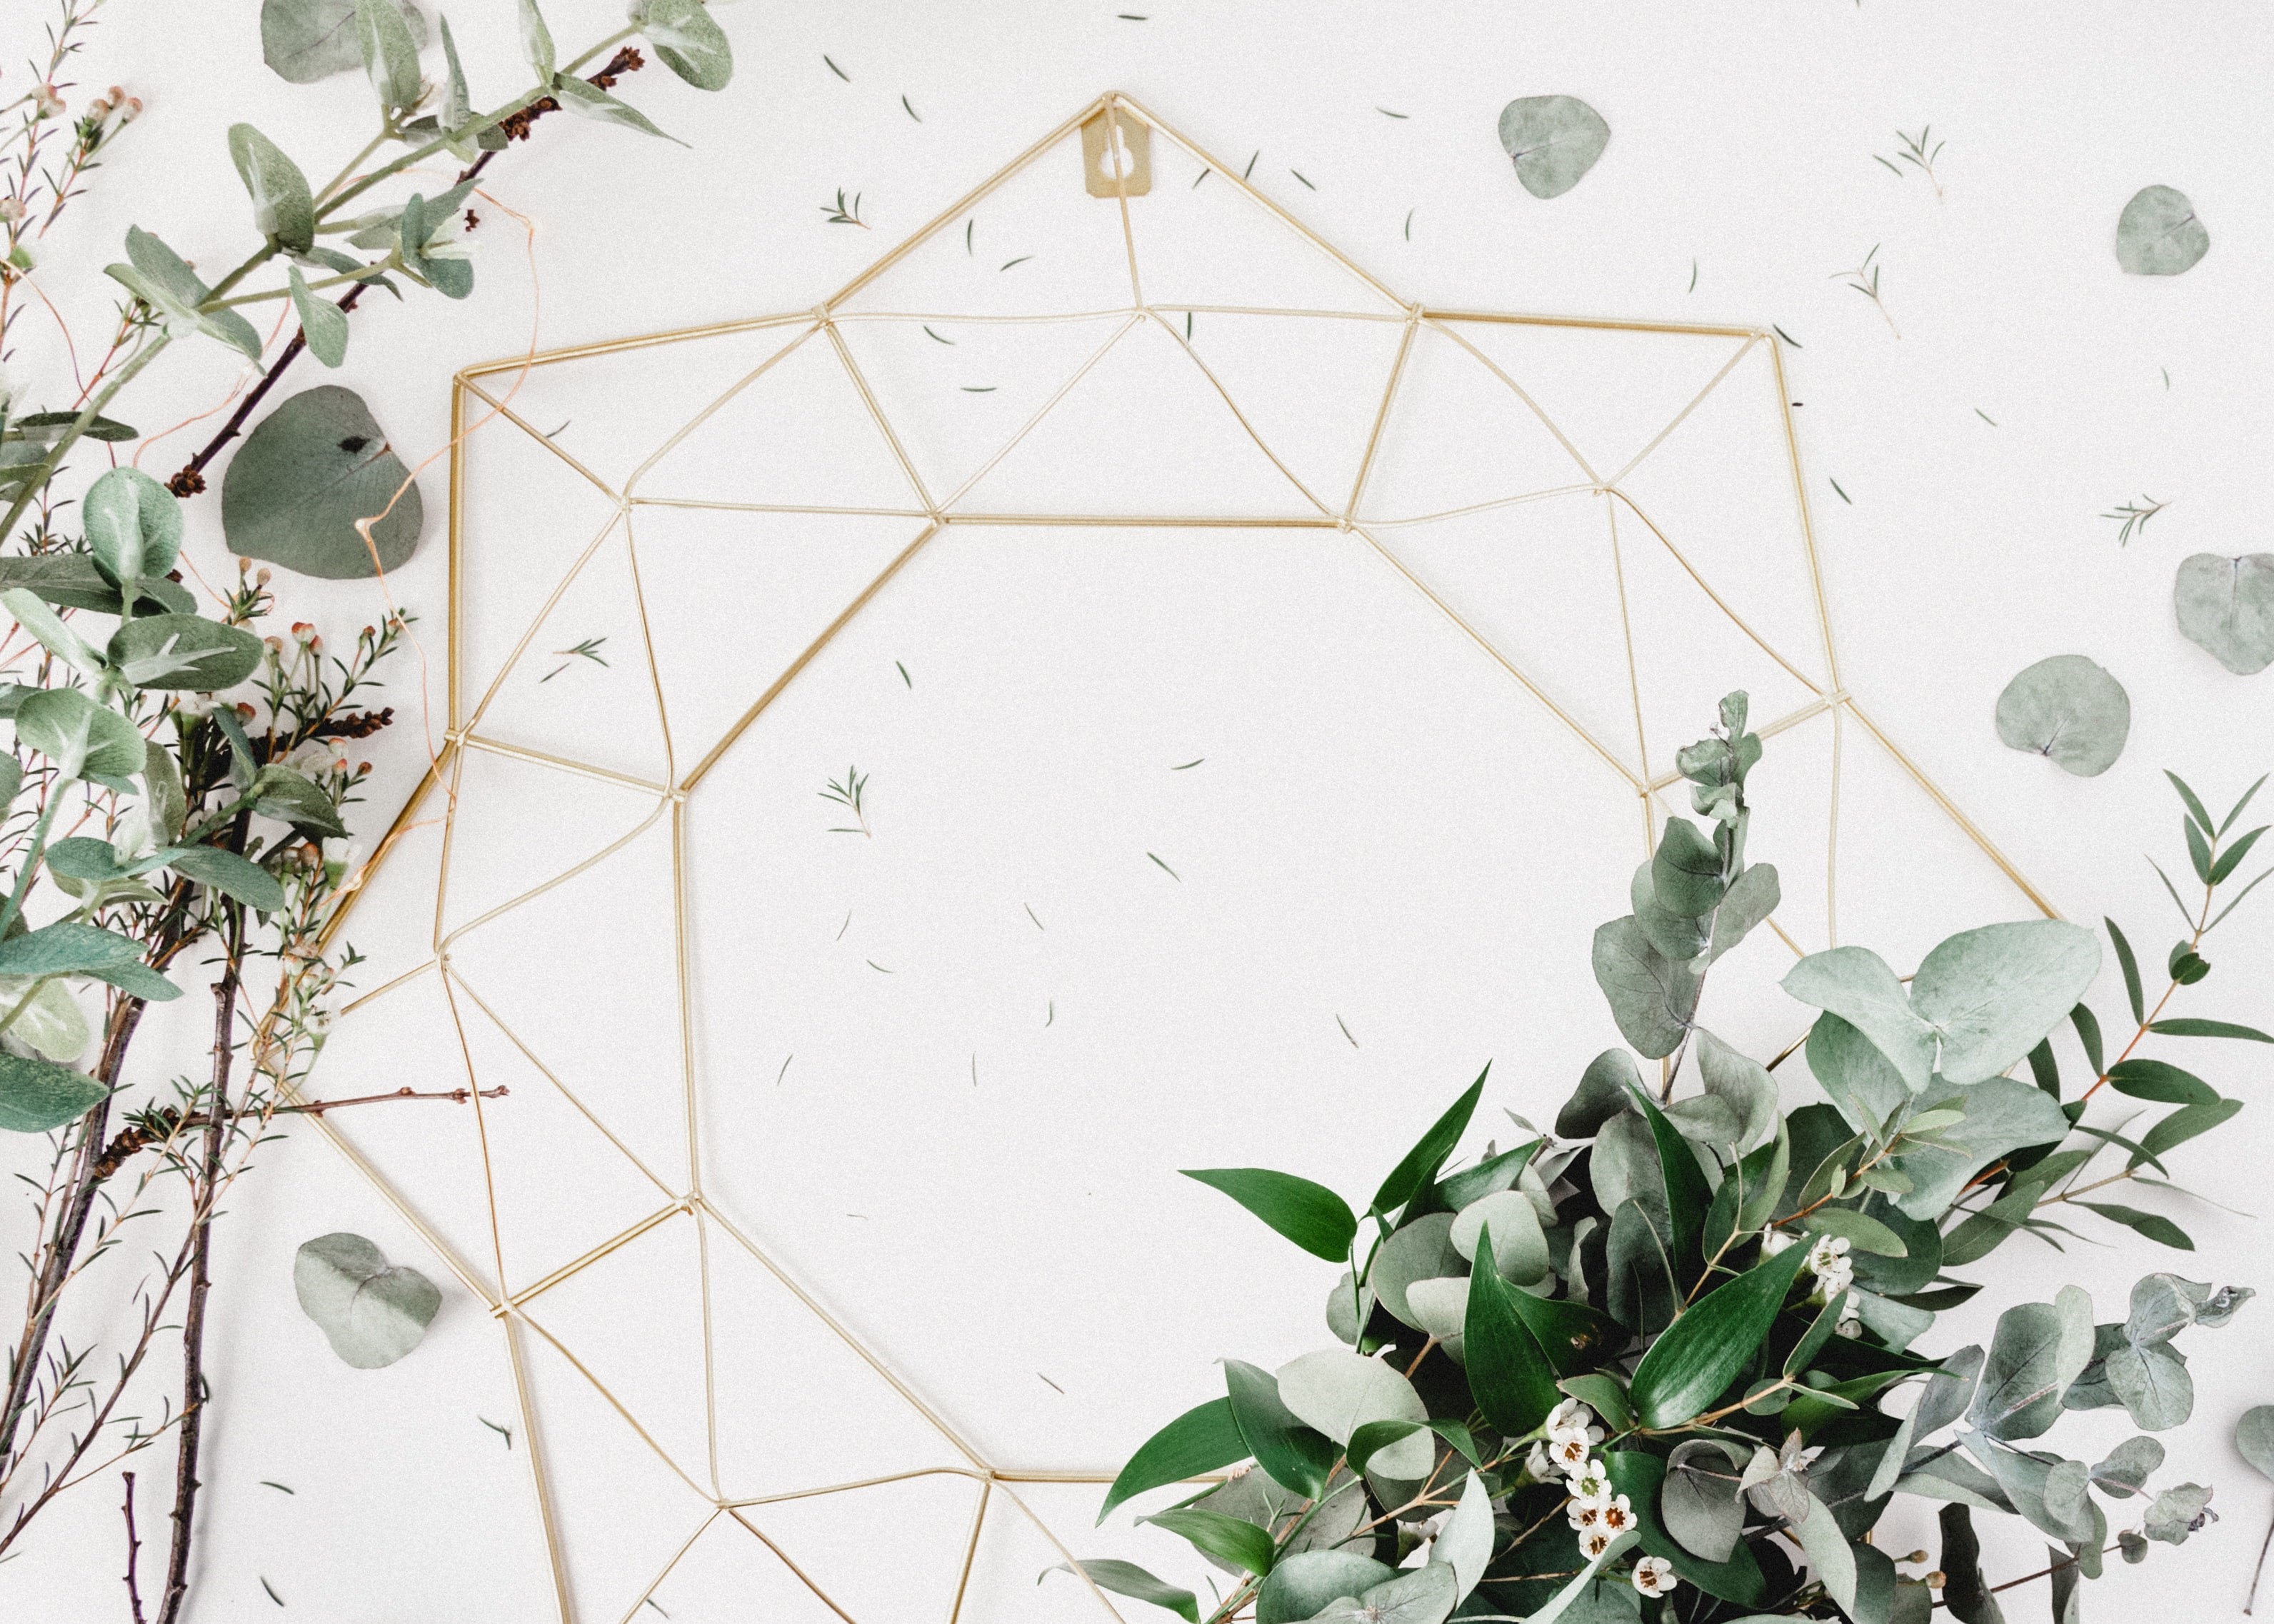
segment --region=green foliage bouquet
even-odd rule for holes
[[[1740,693],[1722,702],[1721,729],[1679,756],[1704,825],[1669,816],[1655,855],[1634,876],[1631,913],[1596,932],[1593,967],[1623,1034],[1643,1057],[1666,1062],[1654,1092],[1626,1049],[1599,1056],[1547,1132],[1449,1169],[1483,1092],[1481,1076],[1402,1158],[1360,1214],[1315,1182],[1259,1168],[1193,1171],[1312,1255],[1344,1267],[1324,1315],[1338,1343],[1269,1370],[1225,1360],[1226,1395],[1175,1419],[1135,1453],[1106,1498],[1106,1512],[1148,1490],[1220,1476],[1206,1492],[1148,1516],[1236,1577],[1209,1624],[1442,1624],[1449,1620],[1714,1624],[1772,1617],[1921,1624],[1941,1605],[1965,1624],[2000,1619],[1971,1519],[1984,1510],[2021,1518],[2053,1541],[2046,1577],[2057,1624],[2069,1624],[2108,1550],[2138,1562],[2152,1540],[2179,1545],[2211,1516],[2202,1485],[2149,1486],[2165,1453],[2151,1434],[2185,1423],[2193,1405],[2181,1333],[2224,1325],[2252,1294],[2157,1272],[2136,1282],[2124,1319],[2098,1324],[2080,1286],[2004,1309],[1986,1347],[1924,1350],[1937,1318],[1982,1289],[1949,1274],[2022,1232],[2058,1246],[2063,1215],[2089,1212],[2178,1249],[2192,1244],[2167,1217],[2082,1196],[2122,1181],[2165,1186],[2165,1155],[2240,1109],[2180,1066],[2135,1053],[2150,1037],[2274,1041],[2249,1028],[2163,1011],[2210,970],[2199,951],[2225,886],[2263,831],[2233,834],[2245,803],[2218,823],[2182,783],[2187,848],[2204,895],[2168,960],[2170,985],[2151,1009],[2127,938],[2108,923],[2136,1031],[2112,1062],[2084,996],[2103,962],[2095,934],[2059,920],[1996,924],[1949,937],[1907,980],[1861,946],[1803,957],[1782,985],[1818,1015],[1803,1042],[1825,1100],[1784,1110],[1773,1071],[1803,1046],[1757,1064],[1695,1022],[1706,972],[1778,904],[1775,870],[1746,861],[1746,777],[1762,752]],[[1909,1574],[1871,1538],[1897,1493],[1939,1505],[1939,1570]],[[2041,1447],[2068,1411],[2121,1406],[2142,1431],[2094,1463]],[[1123,1560],[1073,1563],[1081,1580],[1201,1620],[1197,1597]],[[2137,1136],[2084,1120],[2103,1090],[2172,1109]],[[2072,1025],[2091,1080],[2065,1090],[2050,1034]]]

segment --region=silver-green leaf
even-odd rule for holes
[[[2114,677],[2087,657],[2071,654],[2051,657],[2025,668],[2008,683],[1997,702],[1995,718],[1999,739],[2011,748],[2043,755],[2073,775],[2090,778],[2106,771],[2122,754],[2132,718],[2128,695]]]
[[[1936,1030],[1940,1046],[1937,1069],[1946,1082],[1962,1086],[2001,1074],[2022,1059],[2075,1007],[2100,970],[2101,951],[2096,933],[2062,921],[2036,920],[1982,927],[1951,936],[1934,948],[1918,967],[1910,989],[1910,1009]]]
[[[554,79],[552,92],[562,109],[599,122],[634,130],[686,146],[660,129],[636,109],[581,79],[567,75]]]
[[[313,1238],[298,1248],[294,1267],[295,1288],[302,1311],[323,1331],[334,1351],[349,1365],[374,1370],[395,1363],[417,1347],[440,1306],[440,1292],[425,1276],[405,1266],[391,1266],[376,1244],[353,1233],[339,1232]]]
[[[2142,275],[2177,275],[2202,259],[2210,245],[2208,233],[2185,193],[2161,184],[2144,187],[2128,201],[2119,218],[2114,249],[2120,267],[2128,274]]]
[[[2180,564],[2174,583],[2174,610],[2179,630],[2237,674],[2255,674],[2274,663],[2274,553],[2258,553],[2233,558],[2208,553],[2192,555]]]
[[[356,32],[359,53],[367,75],[383,109],[390,114],[407,112],[417,105],[423,93],[418,58],[419,43],[398,0],[355,0]]]
[[[0,1131],[29,1133],[47,1132],[77,1119],[106,1096],[108,1089],[86,1074],[51,1061],[0,1053]]]
[[[360,67],[363,59],[358,38],[355,0],[262,0],[260,20],[264,63],[291,84],[307,84]],[[405,4],[402,10],[415,44],[423,48],[426,35],[425,21],[415,6]]]
[[[394,499],[410,474],[359,396],[341,386],[320,386],[289,398],[254,429],[230,463],[222,488],[222,524],[230,550],[323,579],[353,579],[398,568],[413,555],[423,523],[423,505],[415,483]],[[377,560],[355,525],[386,512],[371,528]]]
[[[328,368],[337,368],[343,361],[349,336],[348,315],[333,303],[312,296],[298,267],[288,267],[290,294],[307,350]]]
[[[1553,199],[1570,191],[1602,155],[1611,133],[1607,122],[1586,102],[1568,95],[1555,94],[1517,99],[1505,107],[1499,119],[1499,136],[1525,190],[1536,198]]]
[[[249,123],[231,125],[227,137],[231,158],[252,199],[256,229],[290,252],[305,252],[314,245],[315,216],[311,191],[306,178],[292,159]]]
[[[704,91],[723,89],[731,78],[733,66],[731,45],[723,30],[711,16],[704,0],[634,0],[629,18],[670,70],[684,81]]]

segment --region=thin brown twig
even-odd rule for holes
[[[231,929],[223,975],[213,989],[215,1005],[213,1070],[207,1123],[204,1131],[200,1185],[206,1209],[194,1214],[193,1259],[183,1334],[183,1402],[167,1584],[158,1624],[175,1624],[187,1595],[202,1428],[209,1389],[203,1370],[203,1337],[212,1284],[210,1271],[211,1229],[226,1145],[232,1064],[236,1045],[237,998],[244,946],[244,921],[241,904],[231,911]],[[247,820],[242,814],[232,846],[241,850]]]
[[[172,477],[168,485],[177,497],[187,498],[207,489],[203,470],[243,429],[245,423],[305,348],[305,330],[299,330],[264,372],[260,380],[244,398],[221,429]],[[531,126],[538,118],[558,109],[558,102],[547,96],[500,123],[508,140],[527,139]],[[588,82],[603,90],[612,89],[621,76],[644,64],[637,50],[625,46],[598,73],[589,76]],[[456,184],[478,178],[497,154],[486,150],[458,176]],[[353,312],[370,282],[358,282],[335,303],[343,312]]]
[[[144,1609],[139,1590],[139,1542],[135,1522],[134,1494],[135,1474],[130,1471],[122,1473],[124,1491],[124,1511],[127,1540],[127,1561],[124,1582],[129,1593],[132,1624],[146,1624]]]

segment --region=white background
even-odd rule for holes
[[[2169,581],[2181,556],[2264,546],[2268,255],[2268,25],[2234,9],[1863,4],[1356,7],[1110,0],[1105,4],[721,9],[738,50],[735,84],[707,98],[646,71],[626,91],[691,151],[557,118],[492,168],[499,198],[536,220],[541,320],[515,227],[497,215],[483,229],[474,300],[365,301],[345,373],[405,448],[443,445],[449,371],[538,341],[547,346],[808,305],[1102,89],[1124,88],[1234,162],[1256,151],[1255,183],[1408,297],[1442,305],[1781,326],[1831,605],[1849,686],[2072,918],[2115,914],[2143,944],[2166,941],[2168,901],[2139,853],[2177,856],[2173,767],[2219,804],[2274,763],[2274,688],[2230,675],[2172,630]],[[265,1614],[261,1575],[295,1605],[344,1620],[548,1617],[521,1464],[473,1417],[506,1419],[514,1402],[491,1326],[461,1298],[414,1358],[376,1378],[334,1363],[290,1301],[289,1256],[309,1234],[356,1228],[410,1259],[412,1242],[334,1155],[309,1135],[277,1150],[231,1215],[220,1287],[219,1407],[198,1617]],[[351,79],[295,89],[260,68],[253,5],[113,0],[81,78],[125,83],[152,105],[52,245],[52,296],[92,333],[107,295],[89,274],[137,222],[209,266],[232,255],[244,211],[221,132],[248,118],[326,174],[360,142],[365,96]],[[2225,1444],[2233,1417],[2258,1401],[2274,1323],[2260,1303],[2225,1333],[2195,1333],[2196,1419],[2172,1445],[2172,1476],[2218,1484],[2225,1522],[2089,1592],[2092,1607],[2150,1619],[2238,1609],[2270,1498]],[[1248,1034],[1254,1064],[1341,1068],[1302,1133],[1352,1192],[1465,1076],[1437,1046],[1296,1049],[1276,1016]],[[2132,743],[2105,777],[2079,781],[1998,745],[1991,705],[2021,665],[2070,650],[2099,658],[2132,693]],[[97,1484],[0,1578],[0,1593],[37,1615],[101,1617],[117,1605],[116,1497]],[[1506,100],[1555,91],[1583,96],[1611,123],[1611,147],[1577,191],[1545,204],[1516,185],[1493,131]],[[2210,255],[2180,279],[2125,278],[2110,252],[2116,212],[2150,182],[2185,190],[2210,229]],[[1526,1034],[1494,1012],[1488,974],[1458,989],[1517,1109],[1551,1110],[1597,1033]],[[2263,1205],[2260,1056],[2230,1050],[2204,1070],[2253,1108],[2223,1137],[2184,1152],[2183,1178],[2234,1207]],[[2214,937],[2197,1010],[2270,1025],[2274,926],[2254,907]],[[2042,1295],[2055,1262],[2115,1319],[2130,1279],[2174,1255],[2129,1238],[2053,1258],[2014,1242],[1985,1274]],[[1171,1160],[1271,1160],[1274,1140],[1243,1121],[1215,1155],[1204,1126],[1130,1154],[1126,1201],[1156,1200]],[[2256,1223],[2173,1207],[2203,1249],[2180,1273],[2263,1287]],[[232,370],[209,346],[168,361],[132,419],[146,427],[210,407]],[[517,81],[509,6],[452,11],[478,99]],[[1127,1440],[1206,1393],[1211,1372],[1183,1353],[1163,1356],[1156,1390],[1104,1396]],[[1269,1362],[1300,1350],[1275,1311],[1194,1305],[1231,1352]],[[394,590],[427,620],[426,655],[440,675],[443,580],[439,523]],[[1942,139],[1945,198],[1871,162],[1924,123]],[[346,632],[379,608],[373,588],[298,589],[287,611]],[[1876,244],[1897,337],[1838,276]],[[2124,548],[2098,513],[2145,492],[2172,505]],[[1476,789],[1477,839],[1518,838],[1531,809]],[[555,35],[578,42],[617,26],[612,6],[553,4]],[[1284,1272],[1280,1250],[1212,1227],[1197,1242]],[[825,223],[821,207],[840,187],[862,194],[868,232]],[[390,809],[418,750],[399,736],[373,806]],[[0,15],[19,53],[45,10],[8,0]],[[194,545],[201,568],[226,568],[210,498]],[[1014,1236],[974,1242],[998,1273],[1017,1271]],[[848,1163],[872,1131],[858,1116],[845,1124]],[[23,386],[53,387],[27,342]],[[147,459],[163,474],[187,433]],[[2000,1571],[2039,1565],[2017,1545]]]

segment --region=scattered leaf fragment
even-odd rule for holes
[[[2044,755],[2073,775],[2096,777],[2119,759],[2128,735],[2132,710],[2127,692],[2117,680],[2087,657],[2073,654],[2054,656],[2027,667],[2010,681],[1996,703],[1996,723],[2000,740],[2012,748]]]

